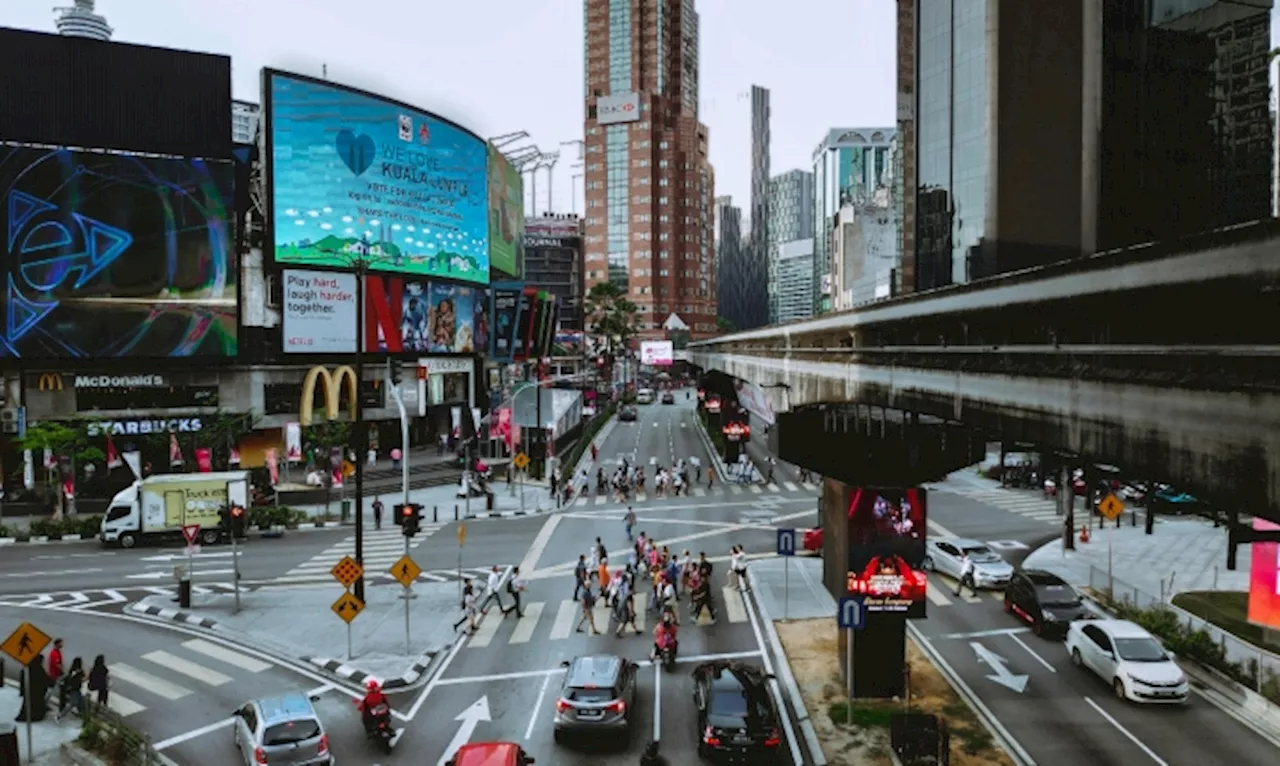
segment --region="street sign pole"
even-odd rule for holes
[[[459,525],[457,536],[458,542],[457,569],[457,578],[459,589],[459,599],[461,602],[463,589],[462,586],[463,581],[462,574],[462,555],[464,543],[466,536],[466,522],[462,521]]]
[[[795,555],[796,543],[796,530],[779,528],[777,532],[777,544],[776,549],[777,555],[784,559],[784,620],[789,619],[789,559]]]
[[[853,722],[854,675],[854,629],[851,627],[845,630],[847,639],[846,643],[847,647],[846,666],[847,690],[847,724],[852,726]]]
[[[524,470],[519,470],[520,483],[520,508],[521,512],[525,512],[524,485],[525,487],[525,474]]]
[[[353,651],[352,646],[352,632],[351,623],[347,622],[346,630],[347,638],[347,657],[349,662],[352,658]]]
[[[25,708],[27,753],[27,763],[34,763],[32,716],[32,706],[31,671],[30,664],[23,669],[23,695]]]

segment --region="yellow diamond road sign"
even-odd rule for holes
[[[402,585],[407,587],[417,579],[422,570],[410,556],[404,555],[393,565],[389,571],[392,576]]]
[[[332,604],[331,609],[345,622],[349,624],[360,614],[365,607],[364,602],[348,592],[343,594]]]
[[[1125,509],[1123,502],[1113,494],[1108,494],[1101,502],[1098,507],[1100,512],[1109,520],[1115,520],[1122,514]]]
[[[513,462],[517,469],[522,470],[528,466],[530,460],[527,454],[520,452],[514,457]]]
[[[331,573],[334,578],[345,587],[351,587],[356,581],[360,579],[363,573],[362,566],[349,556],[346,556],[331,569]]]
[[[26,666],[36,659],[50,642],[51,638],[30,623],[24,622],[8,637],[0,647],[4,652],[15,660],[21,665]]]

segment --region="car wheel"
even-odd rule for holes
[[[1006,613],[1012,613],[1012,604],[1007,595],[1003,600],[1003,608]]]
[[[131,533],[122,533],[119,538],[118,541],[121,548],[128,549],[135,547],[137,540],[135,535]]]
[[[221,536],[219,532],[215,530],[207,530],[202,532],[200,536],[202,544],[210,546],[216,545],[219,541]]]
[[[1083,667],[1082,657],[1077,647],[1071,650],[1071,657],[1073,664],[1077,667]]]
[[[929,571],[935,571],[934,563],[931,556],[927,555],[923,558],[921,566],[924,570]]]
[[[1119,677],[1113,680],[1113,690],[1117,699],[1124,701],[1127,699],[1125,689],[1123,682]]]
[[[556,744],[563,744],[564,740],[564,733],[558,729],[554,731],[553,737]]]
[[[1043,632],[1043,623],[1039,620],[1035,620],[1032,624],[1032,631],[1034,635],[1038,636],[1042,636]]]

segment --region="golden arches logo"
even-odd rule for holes
[[[64,385],[63,378],[61,374],[46,373],[40,375],[38,382],[38,390],[42,392],[64,391]]]
[[[299,411],[299,421],[302,426],[312,425],[315,389],[317,381],[322,382],[325,396],[326,419],[331,421],[339,418],[342,388],[345,381],[349,401],[349,411],[352,421],[355,416],[355,405],[359,394],[357,380],[354,370],[349,366],[341,366],[334,369],[332,373],[322,366],[316,366],[309,370],[304,380],[302,388],[302,398]]]

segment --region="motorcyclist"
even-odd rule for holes
[[[669,648],[674,658],[678,651],[678,642],[677,638],[678,628],[669,614],[664,614],[663,618],[654,629],[654,645],[652,657],[656,660],[664,650]]]
[[[362,714],[362,719],[366,732],[372,731],[379,718],[389,715],[389,702],[382,690],[380,683],[375,679],[370,679],[366,684],[366,694],[357,705]],[[386,707],[387,711],[376,717],[373,712],[381,706]]]

